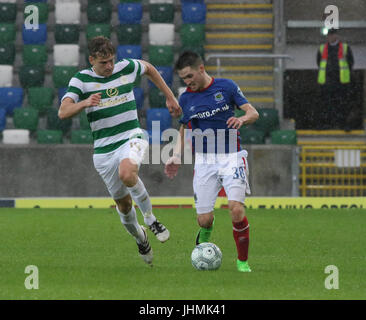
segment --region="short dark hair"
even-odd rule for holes
[[[110,56],[115,54],[115,48],[112,43],[111,40],[103,36],[96,36],[89,41],[88,44],[89,55],[93,57],[93,58],[97,58],[99,56],[103,58],[106,58]]]
[[[181,70],[186,67],[191,67],[196,68],[200,65],[204,63],[203,60],[200,55],[195,52],[191,51],[184,51],[179,57],[175,65],[175,70]]]

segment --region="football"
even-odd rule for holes
[[[191,261],[193,266],[198,270],[214,270],[218,269],[221,265],[222,259],[222,253],[218,246],[213,243],[208,242],[204,242],[196,246],[192,252],[191,257]]]

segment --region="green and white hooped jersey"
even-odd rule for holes
[[[69,97],[73,99],[76,103],[86,99],[92,94],[102,92],[100,104],[95,107],[84,108],[90,125],[94,142],[94,153],[101,154],[110,152],[118,148],[126,142],[132,136],[142,133],[138,119],[136,103],[133,91],[135,84],[139,82],[141,76],[145,71],[145,67],[140,61],[133,59],[124,59],[116,63],[112,75],[108,77],[99,76],[94,72],[92,68],[83,70],[79,72],[71,79],[66,93],[62,99]]]

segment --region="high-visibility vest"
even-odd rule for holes
[[[346,58],[348,46],[349,45],[339,42],[338,56],[340,75],[340,82],[343,84],[350,83],[350,69],[347,61]],[[319,69],[318,76],[318,83],[321,84],[325,84],[326,80],[326,69],[328,57],[328,48],[329,44],[328,43],[320,46],[320,52],[322,56]]]

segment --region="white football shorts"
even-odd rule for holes
[[[194,196],[197,214],[202,214],[212,212],[219,192],[223,186],[229,200],[237,201],[243,203],[245,200],[245,195],[251,193],[248,179],[249,171],[247,157],[248,154],[246,150],[242,150],[237,153],[227,154],[196,154],[195,163],[193,184]]]
[[[128,194],[128,190],[119,177],[119,165],[121,161],[127,158],[136,163],[139,168],[147,151],[149,144],[146,140],[138,138],[133,138],[114,151],[104,154],[94,154],[93,157],[94,167],[102,178],[112,198],[117,200],[123,198]]]

